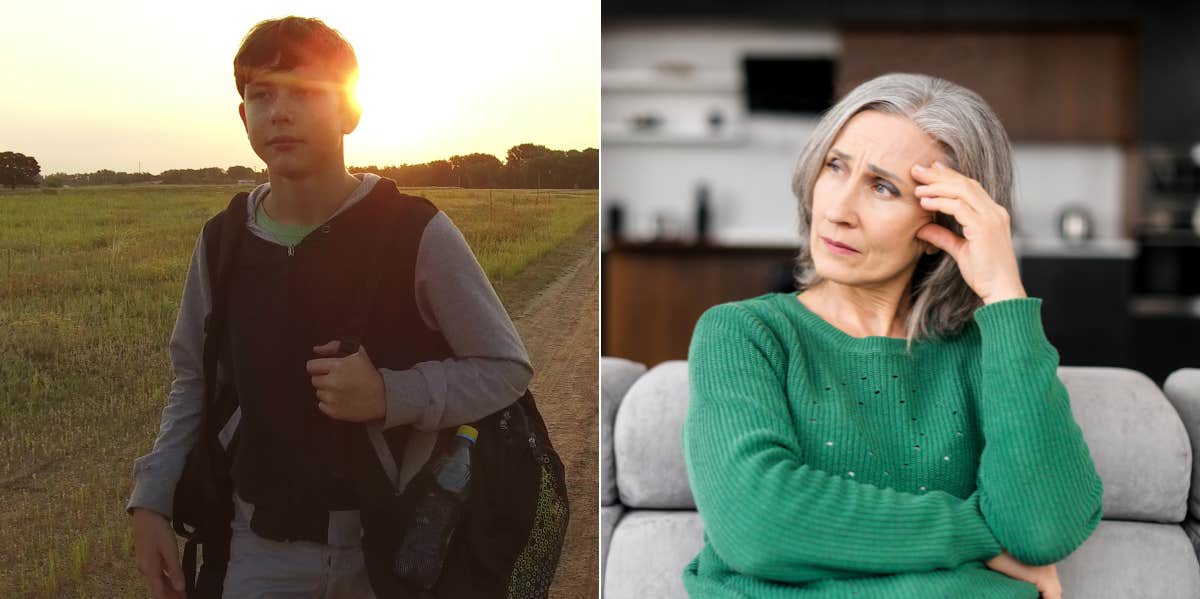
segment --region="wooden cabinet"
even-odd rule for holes
[[[602,255],[602,355],[620,357],[643,363],[651,367],[663,361],[686,358],[694,325],[706,309],[721,303],[751,298],[768,292],[785,290],[793,287],[790,276],[796,253],[795,249],[709,247],[647,244],[632,246],[614,246]]]
[[[1012,31],[966,30],[942,31],[917,27],[903,29],[893,28],[851,27],[842,30],[842,47],[836,89],[839,98],[862,82],[889,72],[917,72],[945,78],[979,93],[1001,119],[1012,140],[1031,142],[1099,142],[1132,143],[1136,136],[1138,74],[1135,33],[1122,29],[1070,31]]]

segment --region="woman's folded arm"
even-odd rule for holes
[[[981,509],[996,537],[1015,558],[1032,566],[1059,562],[1083,543],[1101,520],[1103,486],[1080,429],[1071,412],[1068,393],[1057,375],[1059,356],[1042,331],[1039,298],[1024,298],[999,302],[977,309],[975,316],[982,338],[978,416],[985,442],[981,455],[977,481]]]
[[[963,499],[938,490],[915,495],[830,474],[806,464],[790,414],[783,373],[786,356],[774,335],[742,306],[727,304],[707,310],[696,326],[689,355],[690,403],[683,436],[683,448],[694,497],[712,548],[732,569],[761,578],[792,582],[868,573],[880,574],[950,568],[967,561],[989,559],[1002,550],[981,514],[978,494]]]

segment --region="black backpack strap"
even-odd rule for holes
[[[246,221],[248,192],[235,194],[227,207],[210,225],[216,227],[214,234],[208,241],[215,240],[217,244],[206,244],[209,286],[212,303],[210,312],[205,319],[206,340],[203,357],[205,382],[216,381],[217,363],[224,337],[224,324],[227,314],[227,285],[229,276]],[[205,385],[205,405],[212,405],[217,385]]]
[[[193,536],[184,543],[182,558],[182,570],[185,582],[185,591],[188,597],[195,596],[196,590],[196,556],[198,539]]]
[[[220,385],[217,376],[218,362],[224,340],[227,307],[226,288],[246,219],[246,202],[249,194],[243,191],[233,197],[225,210],[209,222],[203,234],[211,303],[210,310],[204,321],[203,373],[205,384],[201,438],[196,442],[206,445],[207,450],[194,454],[201,459],[199,467],[205,471],[204,481],[196,491],[206,495],[217,495],[219,481],[226,481],[230,473],[218,471],[228,466],[228,460],[219,459],[215,452],[223,452],[218,436],[223,423],[216,409]],[[194,530],[187,531],[179,521],[175,523],[176,532],[186,535],[181,564],[185,580],[185,589],[189,597],[220,597],[221,589],[210,578],[223,576],[228,555],[229,522],[223,522],[226,508],[205,514]],[[206,506],[221,505],[231,510],[233,501],[231,497],[204,497],[201,504]],[[197,551],[203,547],[205,565],[197,573]]]
[[[386,218],[379,218],[374,231],[370,232],[373,238],[373,242],[363,263],[369,265],[366,270],[350,313],[348,327],[352,336],[345,338],[359,344],[367,328],[370,312],[384,269],[374,265],[389,264],[388,260],[384,257],[389,255],[396,242],[395,234],[403,217],[403,211],[383,209]],[[381,202],[398,202],[409,201],[403,197],[384,197]],[[358,349],[356,345],[347,353],[352,353]],[[380,181],[375,185],[385,185],[386,181]],[[393,189],[393,194],[398,193]]]
[[[397,228],[396,217],[381,219],[374,232],[370,255],[360,262],[367,268],[351,309],[348,326],[349,336],[343,338],[339,350],[339,355],[348,355],[357,351],[365,333],[370,313],[384,270],[378,265],[391,263],[385,257],[395,242],[393,236]],[[377,425],[365,425],[365,433],[393,490],[399,483],[399,466],[382,433],[382,427]],[[350,423],[339,422],[339,443],[346,463],[353,459],[354,453],[352,444]],[[386,201],[402,201],[390,198]]]

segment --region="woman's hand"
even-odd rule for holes
[[[1041,595],[1041,599],[1062,599],[1062,589],[1055,565],[1039,566],[1029,566],[1017,560],[1005,550],[1000,554],[986,562],[987,567],[1015,579],[1021,580],[1036,585]]]
[[[948,214],[955,218],[962,227],[964,237],[960,237],[941,225],[930,223],[920,229],[915,236],[949,253],[956,262],[965,281],[986,304],[1009,299],[1027,297],[1020,279],[1016,256],[1012,243],[1010,213],[994,202],[979,183],[938,162],[934,162],[932,169],[916,165],[911,168],[913,178],[920,184],[914,190],[923,208]]]

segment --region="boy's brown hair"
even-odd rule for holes
[[[238,93],[244,99],[245,86],[266,72],[287,70],[306,65],[319,64],[328,67],[333,73],[342,92],[342,99],[351,106],[356,106],[353,89],[357,82],[359,70],[355,53],[351,45],[335,30],[319,19],[290,16],[258,22],[246,35],[234,59],[234,75]]]

